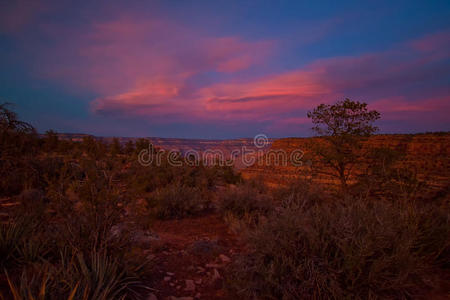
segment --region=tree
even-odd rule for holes
[[[135,148],[134,142],[131,140],[129,140],[125,145],[124,149],[124,153],[130,155],[134,152]]]
[[[122,147],[118,138],[114,137],[111,144],[110,149],[111,154],[114,158],[117,155],[122,153]]]
[[[361,155],[361,142],[363,138],[371,135],[379,129],[372,124],[380,117],[380,113],[374,110],[368,111],[367,104],[347,99],[340,101],[332,105],[321,104],[312,111],[307,113],[308,119],[309,117],[314,125],[313,131],[322,137],[323,143],[317,143],[314,150],[320,161],[331,168],[331,172],[326,171],[321,172],[330,175],[339,179],[343,192],[347,191],[348,180],[352,173],[354,165],[359,162]]]
[[[46,130],[45,141],[45,147],[48,152],[57,151],[58,149],[59,140],[58,136],[56,132],[52,130],[48,130],[47,132]]]
[[[5,158],[5,155],[14,157],[24,153],[29,153],[36,149],[36,132],[32,125],[19,120],[16,113],[7,107],[12,105],[9,103],[0,104],[0,157]]]
[[[0,104],[0,192],[0,196],[17,194],[22,190],[24,186],[36,179],[37,171],[36,173],[34,156],[39,150],[39,141],[35,129],[29,124],[19,120],[16,113],[8,108],[9,103]]]

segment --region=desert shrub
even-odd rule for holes
[[[177,218],[181,218],[198,214],[206,210],[209,206],[210,201],[208,192],[196,187],[190,187],[179,183],[175,183],[171,185],[157,190],[147,199],[149,206],[153,208],[153,211],[156,217],[163,219]]]
[[[322,202],[329,196],[324,193],[319,186],[311,184],[311,182],[306,180],[298,179],[290,181],[287,185],[271,191],[274,200],[277,206],[284,208],[297,209],[305,209]]]
[[[13,265],[17,262],[29,262],[34,260],[40,254],[40,250],[43,250],[43,247],[39,247],[37,239],[31,239],[35,231],[33,220],[28,219],[26,216],[20,216],[9,220],[5,223],[0,223],[0,267],[9,267]]]
[[[366,157],[367,163],[358,176],[356,182],[350,191],[354,194],[363,194],[394,201],[413,201],[418,199],[424,195],[426,186],[424,181],[419,178],[417,169],[402,165],[401,161],[405,159],[406,149],[381,148],[371,148]]]
[[[75,299],[122,299],[126,296],[130,298],[138,299],[140,291],[146,287],[141,279],[143,276],[143,264],[139,265],[135,263],[123,256],[103,251],[92,251],[86,255],[80,252],[73,252],[70,256],[61,258],[61,265],[57,266],[59,268],[53,270],[53,285],[60,290],[59,294],[67,294],[76,289]]]
[[[413,205],[402,206],[380,201],[373,202],[354,199],[348,202],[325,203],[307,208],[284,208],[249,234],[250,253],[241,257],[231,266],[228,283],[232,291],[240,297],[263,299],[338,299],[349,298],[364,299],[387,298],[407,298],[416,296],[426,287],[437,282],[432,274],[434,269],[448,267],[443,261],[449,261],[449,241],[448,211],[444,213],[437,208],[424,209]]]
[[[50,298],[47,292],[48,288],[47,283],[48,285],[49,277],[45,270],[31,270],[24,267],[15,281],[6,271],[5,273],[7,280],[9,289],[10,299],[19,300],[44,299]],[[0,298],[4,300],[4,295],[0,294]]]
[[[257,182],[249,181],[234,187],[232,187],[222,192],[219,197],[219,211],[234,231],[241,231],[247,226],[254,226],[273,211],[272,198],[267,193],[265,187]]]
[[[80,252],[71,250],[67,251],[62,250],[59,260],[53,263],[44,262],[40,264],[25,266],[16,275],[5,272],[9,287],[9,293],[14,300],[31,299],[123,299],[140,299],[141,292],[147,289],[141,278],[144,276],[143,265],[139,265],[121,256],[111,253],[91,251],[86,257]]]
[[[8,223],[0,225],[0,262],[1,266],[8,262],[14,255],[16,251],[16,248],[22,240],[25,233],[28,229],[28,224],[24,222],[15,221],[9,221]]]
[[[45,258],[46,255],[49,251],[49,245],[47,244],[48,240],[41,236],[29,236],[21,241],[16,248],[17,254],[15,260],[19,263],[24,264],[28,264],[38,262]]]

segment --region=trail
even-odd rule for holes
[[[231,233],[221,217],[215,214],[210,214],[201,217],[178,220],[157,221],[152,225],[152,229],[160,238],[152,244],[149,254],[154,266],[155,276],[153,296],[149,296],[149,299],[228,299],[223,284],[223,275],[224,269],[233,259],[236,254],[242,251],[243,246],[235,234]]]

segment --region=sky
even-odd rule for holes
[[[345,98],[368,103],[368,107],[381,112],[381,119],[377,123],[381,133],[408,133],[450,130],[450,1],[186,1],[102,0],[96,1],[38,0],[0,0],[0,102],[12,102],[21,119],[29,122],[41,132],[51,129],[61,132],[91,134],[105,136],[147,136],[221,139],[247,137],[263,134],[273,138],[312,135],[312,124],[305,114],[321,103],[334,103]]]

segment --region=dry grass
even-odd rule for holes
[[[450,258],[448,237],[450,233],[448,212],[436,207],[420,207],[414,204],[395,204],[378,201],[374,202],[354,199],[350,201],[317,204],[307,208],[297,207],[285,207],[249,235],[249,244],[252,249],[251,253],[240,258],[232,267],[228,283],[232,291],[240,297],[263,299],[335,299],[352,298],[361,299],[408,298],[416,296],[437,282],[433,274],[434,270],[447,268]]]

